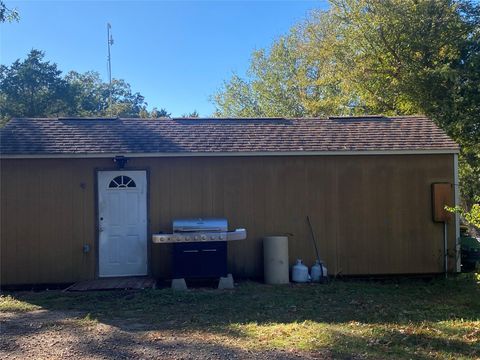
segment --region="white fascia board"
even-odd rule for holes
[[[411,155],[434,154],[458,154],[459,150],[381,150],[359,151],[303,151],[263,152],[184,152],[170,153],[166,152],[156,153],[98,153],[88,154],[82,153],[60,154],[1,154],[0,159],[50,159],[73,158],[112,158],[116,156],[124,156],[128,158],[172,157],[249,157],[282,156],[344,156],[387,155]]]

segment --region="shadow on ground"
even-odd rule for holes
[[[43,333],[54,339],[57,333],[72,333],[71,350],[76,355],[111,358],[154,357],[160,353],[169,358],[263,358],[292,358],[299,357],[326,358],[429,358],[436,354],[446,358],[473,357],[480,355],[480,331],[471,330],[479,326],[480,306],[480,290],[476,279],[470,275],[447,280],[409,280],[381,282],[357,281],[352,282],[338,281],[323,285],[306,285],[270,286],[247,282],[232,291],[198,289],[182,293],[175,293],[169,289],[157,290],[78,293],[65,293],[57,291],[34,293],[11,293],[17,300],[38,306],[43,310],[30,313],[10,313],[3,326],[7,340],[2,348],[7,353],[15,353],[14,346],[21,347],[23,339]],[[40,327],[28,326],[28,322],[47,324]],[[61,316],[49,320],[45,313]],[[293,349],[292,351],[266,350],[260,349]],[[303,335],[297,341],[295,332]],[[55,326],[64,327],[60,332]]]

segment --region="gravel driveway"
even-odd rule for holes
[[[142,324],[122,320],[117,322],[113,320],[108,324],[102,323],[92,320],[87,320],[78,313],[44,310],[38,310],[24,313],[0,313],[0,359],[9,359],[128,359],[132,358],[141,359],[300,359],[328,359],[332,357],[328,354],[322,353],[306,353],[283,351],[253,351],[243,350],[225,343],[219,344],[218,338],[215,342],[200,334],[190,334],[159,330],[149,329]]]

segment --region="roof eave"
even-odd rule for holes
[[[243,157],[274,156],[346,156],[393,155],[410,155],[443,154],[458,154],[460,149],[416,149],[382,150],[345,150],[323,151],[265,151],[257,152],[253,151],[237,152],[167,152],[145,153],[111,152],[113,153],[75,153],[17,154],[0,154],[0,159],[49,159],[72,158],[82,159],[85,158],[111,158],[121,155],[131,158],[166,157]]]

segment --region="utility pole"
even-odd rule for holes
[[[111,106],[112,89],[112,85],[111,64],[111,51],[110,49],[114,42],[111,33],[111,24],[107,22],[107,39],[108,55],[107,60],[109,83],[109,106]]]

